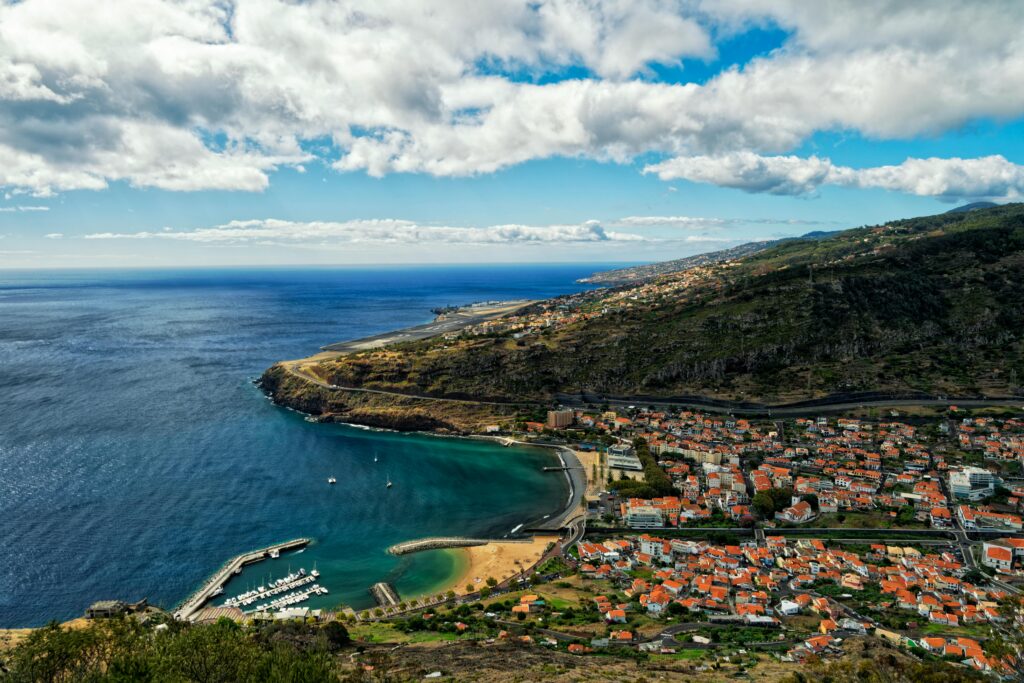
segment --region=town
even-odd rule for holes
[[[1024,419],[1005,411],[978,416],[954,407],[940,413],[873,416],[750,420],[687,410],[554,409],[508,428],[503,438],[573,450],[588,484],[578,515],[566,520],[563,538],[549,544],[542,559],[514,575],[424,598],[393,595],[373,610],[313,610],[299,606],[251,613],[224,606],[205,607],[189,619],[208,624],[226,617],[244,623],[339,622],[366,650],[354,660],[369,668],[385,664],[384,647],[404,644],[436,649],[472,642],[485,647],[530,647],[582,657],[600,655],[657,662],[679,672],[741,672],[837,659],[868,642],[879,643],[923,664],[939,661],[993,677],[1012,677],[1017,668],[1024,614],[1023,478]]]

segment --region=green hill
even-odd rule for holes
[[[406,344],[322,361],[314,372],[330,384],[410,394],[501,401],[547,401],[560,392],[643,397],[693,395],[774,403],[846,392],[915,391],[953,395],[1008,396],[1018,392],[1024,377],[1024,204],[1017,204],[904,220],[844,231],[822,238],[786,241],[749,256],[666,275],[638,285],[552,300],[530,310],[532,316],[561,315],[566,321],[517,338],[512,330]]]

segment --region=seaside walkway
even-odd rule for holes
[[[174,617],[179,620],[187,620],[191,617],[213,596],[215,592],[227,583],[235,572],[245,566],[262,560],[270,556],[272,551],[283,552],[304,547],[310,543],[310,538],[297,538],[236,556],[227,562],[194,592],[184,600],[174,612]]]

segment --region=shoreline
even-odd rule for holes
[[[547,532],[534,533],[528,545],[521,540],[493,539],[482,545],[427,550],[419,552],[443,552],[455,557],[458,567],[449,579],[441,583],[431,591],[408,597],[416,599],[452,590],[457,595],[467,595],[466,586],[472,584],[477,591],[486,584],[487,578],[494,577],[499,585],[533,567],[546,553],[549,545],[563,540],[554,528]],[[554,449],[563,466],[573,467],[574,461],[583,480],[581,485],[574,481],[568,468],[564,472],[570,488],[566,508],[545,523],[560,527],[578,509],[585,499],[588,491],[598,485],[599,479],[592,478],[575,451],[567,446],[548,444],[537,444],[519,441],[510,438],[485,435],[466,435],[454,438],[494,441],[506,445],[532,446]],[[518,553],[507,549],[516,545],[520,546]],[[522,561],[532,557],[533,561],[527,564]],[[570,462],[566,463],[565,454],[570,456]]]
[[[500,585],[512,580],[533,568],[546,554],[551,544],[556,544],[561,540],[560,536],[537,534],[529,542],[496,540],[480,546],[438,549],[423,552],[445,553],[454,558],[455,567],[451,576],[428,592],[402,598],[417,599],[452,591],[458,596],[463,596],[487,586],[487,579],[492,578]],[[465,587],[473,585],[473,591],[467,591]]]

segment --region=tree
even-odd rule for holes
[[[818,513],[820,508],[819,507],[819,500],[816,494],[810,493],[812,494],[805,494],[800,497],[800,500],[808,503],[811,507],[814,513]]]
[[[496,586],[498,582],[493,576],[490,576],[486,578],[485,582],[487,586],[492,587],[492,588]]]
[[[342,647],[348,644],[351,640],[350,634],[343,624],[335,620],[327,623],[322,629],[329,643],[336,648]]]
[[[915,518],[915,511],[913,506],[908,505],[900,508],[897,514],[897,523],[902,526],[913,522]]]
[[[752,506],[762,518],[771,518],[774,514],[774,502],[768,491],[760,491],[752,498]]]
[[[466,593],[472,593],[476,590],[472,583],[465,585],[465,589]]]
[[[752,501],[752,505],[762,518],[770,518],[790,505],[793,492],[792,488],[773,488],[756,493]]]

